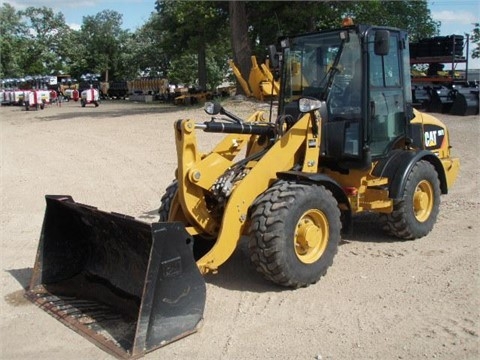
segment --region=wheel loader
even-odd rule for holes
[[[205,274],[221,271],[220,266],[229,259],[242,238],[247,239],[251,262],[262,276],[280,286],[292,288],[306,287],[317,282],[332,264],[343,232],[352,231],[353,216],[366,212],[379,213],[378,221],[387,233],[402,240],[420,239],[431,231],[437,218],[441,195],[446,194],[457,178],[460,159],[452,157],[448,131],[441,121],[412,109],[408,38],[406,32],[399,29],[361,25],[350,25],[338,29],[282,38],[280,42],[281,52],[272,51],[271,62],[280,69],[280,92],[277,114],[272,120],[263,112],[255,112],[247,119],[242,119],[215,103],[207,103],[205,109],[212,119],[201,124],[191,119],[178,120],[173,127],[179,163],[173,180],[161,199],[158,222],[144,223],[126,215],[107,212],[76,202],[69,195],[47,195],[45,216],[31,282],[26,297],[64,323],[118,358],[136,358],[196,331],[202,322],[206,296]],[[225,137],[208,152],[199,151],[196,137],[199,132],[224,133]]]

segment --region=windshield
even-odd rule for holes
[[[333,32],[312,34],[290,39],[290,47],[286,49],[284,54],[285,70],[283,81],[283,107],[303,96],[309,96],[327,101],[328,110],[329,114],[335,113],[339,107],[360,107],[361,81],[362,79],[360,42],[357,34],[353,31],[342,30]]]

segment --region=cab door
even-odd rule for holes
[[[375,50],[375,44],[376,40],[375,31],[370,31],[368,35],[368,67],[369,101],[367,129],[367,142],[369,146],[372,158],[379,157],[387,154],[395,142],[405,134],[406,119],[406,107],[404,95],[404,80],[402,68],[403,64],[402,50],[403,46],[400,37],[400,33],[393,31],[388,31],[388,52],[384,55]],[[376,30],[381,31],[385,32],[385,30]]]

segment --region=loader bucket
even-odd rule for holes
[[[426,109],[431,100],[430,101],[431,96],[429,92],[429,90],[424,87],[414,86],[412,90],[413,105],[417,108],[420,109]]]
[[[426,112],[444,113],[449,113],[451,108],[453,104],[453,92],[448,88],[444,86],[432,88],[430,90],[430,97],[431,95],[430,101],[427,105]]]
[[[147,224],[125,215],[100,211],[93,207],[77,203],[69,196],[52,196],[46,196],[47,206],[30,286],[25,295],[30,300],[69,327],[86,337],[104,350],[119,358],[138,358],[150,351],[197,331],[203,317],[206,293],[205,282],[194,260],[192,252],[193,240],[181,223],[159,223]]]
[[[471,115],[477,115],[479,112],[479,94],[478,90],[470,90],[472,91],[467,90],[458,91],[457,93],[451,109],[449,114],[456,115],[464,116]]]

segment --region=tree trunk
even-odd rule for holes
[[[207,90],[207,78],[206,59],[206,55],[205,42],[201,42],[201,43],[198,50],[198,78],[200,90],[205,91]]]
[[[244,79],[247,80],[251,69],[251,49],[248,37],[248,28],[245,3],[244,1],[229,1],[229,9],[230,25],[232,38],[233,60],[239,69]],[[237,94],[244,94],[242,87],[237,83]]]

